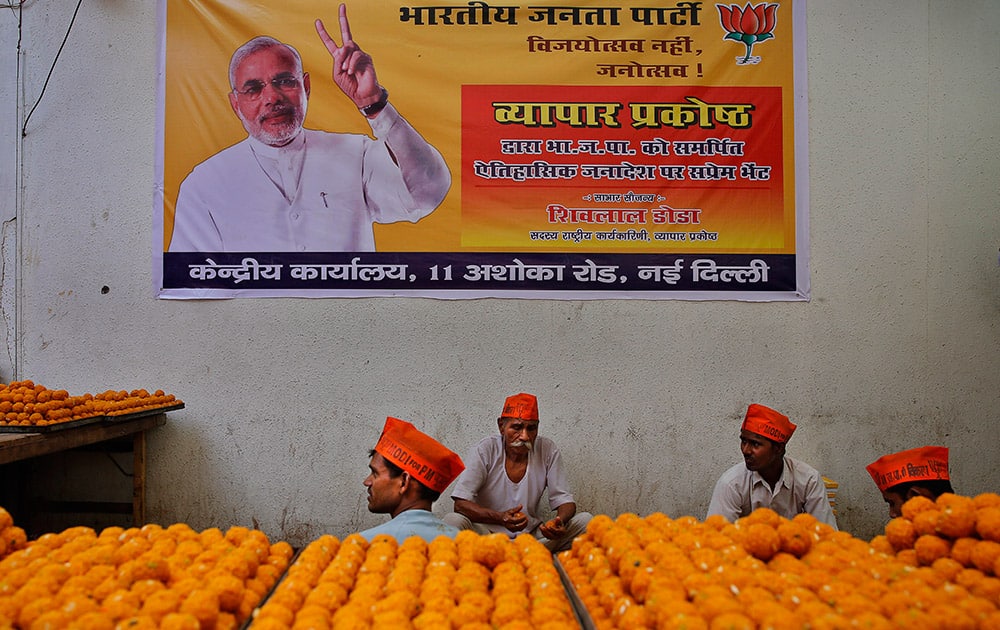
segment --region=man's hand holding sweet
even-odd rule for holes
[[[500,513],[501,517],[500,521],[503,526],[510,531],[520,531],[524,529],[528,522],[528,518],[526,514],[522,512],[522,504]]]
[[[556,517],[540,525],[539,530],[543,536],[550,540],[558,539],[566,534],[566,528],[560,517],[556,516]]]

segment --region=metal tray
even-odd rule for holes
[[[169,406],[143,410],[137,412],[110,416],[102,415],[39,426],[33,425],[8,425],[0,424],[0,433],[48,433],[80,427],[100,422],[109,423],[121,422],[137,418],[171,411],[183,408],[184,403],[177,403]]]
[[[116,422],[163,413],[170,411],[181,409],[185,406],[183,402],[178,402],[171,405],[138,411],[124,414],[110,415],[102,416],[103,419],[110,422]]]
[[[276,591],[278,587],[285,579],[288,575],[291,568],[298,559],[305,547],[301,547],[294,550],[293,556],[290,560],[288,566],[275,583],[256,606],[250,617],[241,624],[239,630],[248,630],[252,625],[254,621],[256,612],[264,606]]]
[[[571,580],[559,560],[557,555],[553,555],[553,561],[556,567],[565,591],[580,625],[583,630],[596,630],[596,627],[586,607],[580,598]]]

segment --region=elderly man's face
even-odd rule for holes
[[[282,146],[288,143],[299,133],[305,119],[310,86],[308,73],[299,73],[294,55],[286,48],[277,46],[261,49],[247,56],[236,69],[234,90],[229,95],[231,106],[242,122],[245,129],[255,139],[272,146]]]
[[[501,418],[497,421],[503,438],[505,447],[512,452],[530,452],[533,448],[534,442],[537,437],[538,431],[539,421],[535,420],[525,420],[517,418]]]

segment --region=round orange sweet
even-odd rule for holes
[[[968,588],[973,586],[981,581],[985,578],[984,572],[974,568],[966,568],[959,572],[954,579],[954,583]]]
[[[160,622],[169,613],[177,612],[181,601],[180,595],[171,590],[162,590],[151,594],[145,598],[139,613],[152,617]]]
[[[984,573],[992,575],[994,572],[994,567],[1000,559],[1000,543],[988,540],[984,540],[977,543],[972,549],[970,557],[974,566]]]
[[[975,529],[981,539],[996,542],[1000,542],[1000,507],[985,507],[978,510],[976,514],[976,524]]]
[[[148,616],[142,615],[138,615],[120,621],[116,626],[116,630],[158,630],[159,626],[156,620]]]
[[[448,616],[453,627],[459,628],[468,624],[477,623],[485,623],[489,621],[491,611],[483,610],[473,605],[463,605],[459,604],[450,611]]]
[[[928,614],[935,623],[937,628],[946,628],[950,630],[975,630],[979,627],[974,618],[957,606],[946,604],[938,604],[933,606],[928,610]]]
[[[937,531],[942,535],[952,539],[971,536],[976,530],[977,511],[974,503],[971,498],[955,494],[945,493],[938,498],[937,503],[942,508],[937,523]]]
[[[620,614],[612,618],[616,623],[616,627],[623,630],[644,630],[652,626],[652,620],[650,614],[645,610],[643,606],[637,604],[626,607]],[[541,628],[545,628],[547,624],[542,624]]]
[[[902,550],[912,548],[917,538],[916,530],[911,520],[903,517],[897,517],[889,521],[885,528],[885,536],[892,547],[898,552]]]
[[[918,495],[911,498],[904,503],[901,510],[902,517],[912,521],[918,513],[925,511],[933,511],[939,509],[933,500],[923,495]]]
[[[74,630],[113,630],[115,626],[114,622],[104,613],[97,611],[92,611],[84,614],[72,620],[70,627]]]
[[[18,526],[10,526],[3,530],[3,535],[7,542],[7,549],[8,553],[14,550],[18,550],[24,547],[27,543],[27,535],[24,529]]]
[[[292,624],[296,613],[282,604],[268,600],[259,610],[254,619],[254,624],[268,618],[287,626]]]
[[[862,615],[853,621],[855,628],[860,628],[866,630],[896,630],[897,626],[893,622],[889,616],[871,613],[867,613]]]
[[[974,547],[980,540],[969,537],[957,539],[953,544],[950,557],[966,567],[972,567],[972,562],[971,555]]]
[[[928,566],[934,563],[936,560],[949,557],[951,546],[947,540],[935,535],[922,535],[915,541],[914,548],[915,549],[918,563],[923,566]]]
[[[993,492],[985,492],[977,495],[973,497],[973,501],[977,509],[988,507],[1000,507],[1000,494]]]
[[[217,595],[213,592],[206,589],[198,589],[190,593],[180,606],[179,612],[190,614],[197,618],[203,630],[211,630],[215,625],[220,613],[220,608]]]
[[[923,535],[931,535],[937,533],[938,524],[941,514],[941,510],[935,509],[918,512],[912,520],[913,526],[918,536]]]
[[[712,619],[710,626],[710,630],[756,630],[757,625],[751,618],[744,614],[736,612],[728,612],[720,615]]]
[[[916,552],[913,548],[909,549],[905,549],[898,552],[896,558],[900,561],[911,566],[918,566],[918,562]]]
[[[969,592],[975,597],[987,600],[990,604],[996,608],[1000,608],[1000,578],[983,576],[983,578],[968,587]]]
[[[943,576],[945,580],[951,581],[963,570],[964,566],[952,557],[943,557],[934,561],[931,566],[937,572]]]
[[[20,627],[28,628],[43,614],[53,609],[56,601],[50,597],[40,597],[26,602],[18,613],[17,622]]]
[[[200,630],[200,624],[197,618],[190,614],[173,612],[164,616],[160,624],[160,630]]]
[[[780,541],[780,550],[799,558],[808,553],[812,545],[813,540],[808,530],[802,524],[792,521],[785,521],[778,526],[777,531]]]
[[[752,555],[757,558],[766,562],[772,558],[781,548],[781,539],[779,533],[772,525],[761,522],[757,522],[748,526],[743,544],[744,548]],[[760,508],[753,513],[754,514],[761,512]]]
[[[696,613],[686,613],[666,614],[659,618],[656,627],[665,630],[708,630],[709,627],[708,622]]]

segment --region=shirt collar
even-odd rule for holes
[[[775,489],[779,488],[782,485],[789,488],[792,488],[792,472],[791,472],[787,457],[784,457],[782,461],[782,473],[778,481],[775,485]],[[768,485],[765,479],[756,471],[750,471],[751,475],[751,480],[754,486],[761,484]]]
[[[299,153],[304,149],[305,143],[305,135],[304,130],[300,130],[298,134],[287,144],[279,147],[272,146],[264,143],[251,136],[247,138],[251,147],[255,154],[272,159],[278,159]]]

